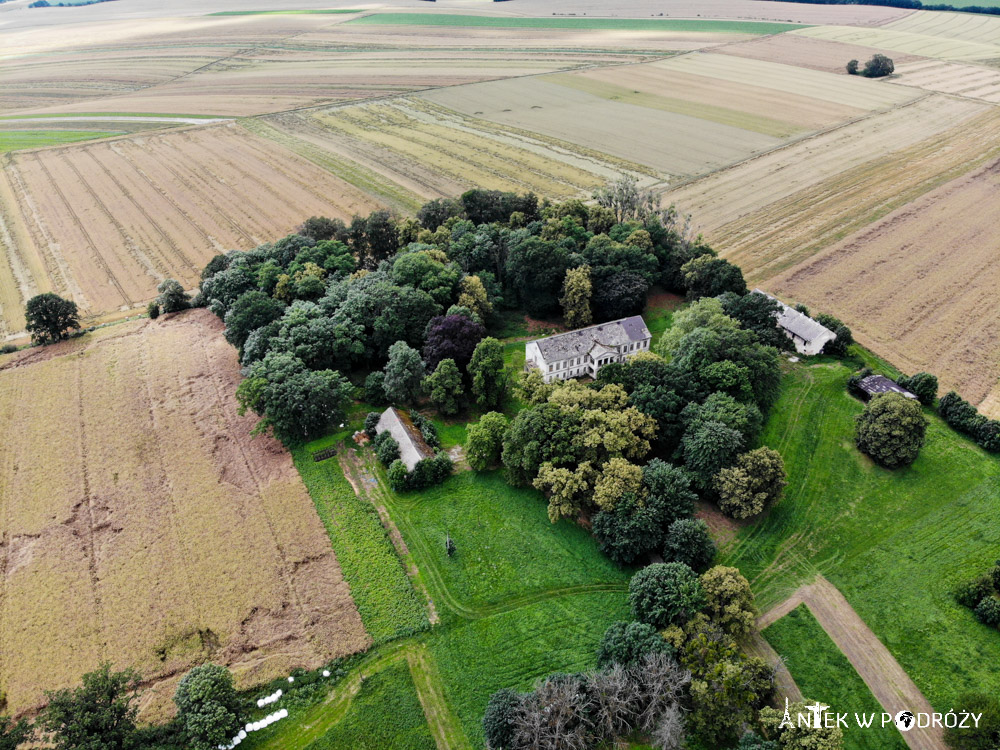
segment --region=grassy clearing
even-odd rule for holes
[[[373,25],[414,25],[468,27],[552,29],[593,30],[621,30],[675,32],[727,33],[760,35],[773,34],[806,27],[802,25],[784,23],[686,19],[651,19],[541,17],[535,18],[506,16],[502,17],[456,14],[422,13],[390,13],[374,13],[346,23]]]
[[[905,750],[906,746],[895,726],[882,727],[880,716],[883,709],[848,660],[825,632],[806,606],[803,604],[764,630],[764,637],[784,659],[789,670],[807,699],[820,701],[831,706],[831,712],[849,713],[849,729],[844,731],[845,750]],[[869,730],[860,729],[852,722],[854,714],[877,714],[876,721]]]
[[[854,447],[853,417],[864,407],[844,389],[850,370],[830,361],[811,366],[794,366],[786,377],[784,391],[765,429],[764,443],[782,452],[790,478],[785,498],[759,524],[746,528],[722,554],[722,562],[740,567],[754,585],[762,610],[776,603],[819,572],[837,586],[868,626],[874,631],[937,710],[949,710],[958,694],[972,690],[991,692],[1000,691],[1000,677],[993,665],[1000,663],[1000,637],[955,602],[950,594],[956,585],[973,577],[996,559],[1000,541],[1000,462],[951,430],[932,415],[926,443],[917,461],[909,468],[893,472],[877,467]]]
[[[382,750],[387,747],[396,750],[436,750],[436,745],[428,727],[407,663],[402,660],[365,679],[344,718],[320,739],[309,745],[310,750],[338,750],[345,747],[354,750]]]
[[[443,679],[446,697],[461,721],[466,735],[475,747],[481,747],[483,742],[481,718],[490,694],[504,686],[525,691],[536,679],[555,671],[572,672],[593,668],[598,643],[605,629],[614,621],[631,619],[624,591],[559,597],[479,620],[463,623],[435,635],[429,644]]]
[[[424,629],[428,624],[424,607],[412,586],[374,507],[357,496],[334,459],[316,463],[307,447],[293,450],[293,458],[325,527],[366,629],[377,644]]]
[[[94,139],[116,135],[120,135],[122,131],[77,131],[55,130],[15,130],[13,131],[0,131],[0,153],[10,151],[56,145]]]

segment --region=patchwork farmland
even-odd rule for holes
[[[140,669],[149,681],[163,683],[146,711],[151,718],[163,715],[178,675],[207,658],[231,665],[240,684],[255,684],[285,674],[295,665],[319,666],[331,658],[365,648],[369,641],[320,521],[287,453],[274,440],[250,437],[253,420],[237,416],[233,392],[239,376],[235,353],[219,335],[220,322],[207,311],[193,311],[179,320],[133,322],[106,328],[88,339],[6,358],[0,379],[0,461],[3,467],[0,501],[3,513],[3,595],[0,620],[3,658],[0,682],[9,710],[20,712],[38,706],[44,690],[72,685],[104,659]]]

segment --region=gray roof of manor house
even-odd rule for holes
[[[833,332],[815,320],[787,305],[775,297],[759,289],[753,289],[754,293],[762,294],[779,303],[782,307],[782,311],[778,316],[778,325],[785,330],[793,334],[804,341],[812,341],[825,334],[834,336]]]
[[[424,439],[420,431],[407,415],[391,406],[381,415],[376,427],[376,434],[388,430],[398,445],[401,459],[406,466],[408,471],[412,471],[417,462],[425,458],[433,457],[434,453]]]
[[[651,338],[651,335],[641,316],[633,316],[535,340],[534,342],[547,362],[558,361],[587,354],[596,343],[612,348]]]

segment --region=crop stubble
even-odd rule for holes
[[[44,351],[32,350],[5,362],[0,377],[0,518],[3,524],[0,606],[0,684],[14,713],[37,707],[43,690],[71,685],[102,659],[138,668],[156,686],[147,702],[147,716],[163,715],[176,677],[205,658],[231,665],[241,686],[275,678],[297,666],[316,667],[331,658],[364,648],[369,642],[323,528],[287,453],[271,438],[250,438],[253,419],[237,416],[233,393],[239,374],[235,354],[221,336],[219,320],[198,309],[172,319],[126,323]]]

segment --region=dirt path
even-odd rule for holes
[[[804,602],[830,638],[848,659],[885,711],[894,715],[904,709],[915,713],[933,713],[932,706],[882,643],[860,618],[837,588],[820,575],[813,582],[802,586],[788,599],[758,618],[758,626],[762,629],[787,614],[800,604]],[[941,728],[915,728],[901,734],[911,750],[946,750]]]
[[[767,663],[775,665],[775,684],[779,700],[782,704],[785,697],[790,701],[795,702],[803,700],[803,695],[780,656],[758,632],[754,632],[748,640],[742,644],[748,656],[755,656],[764,659]]]

